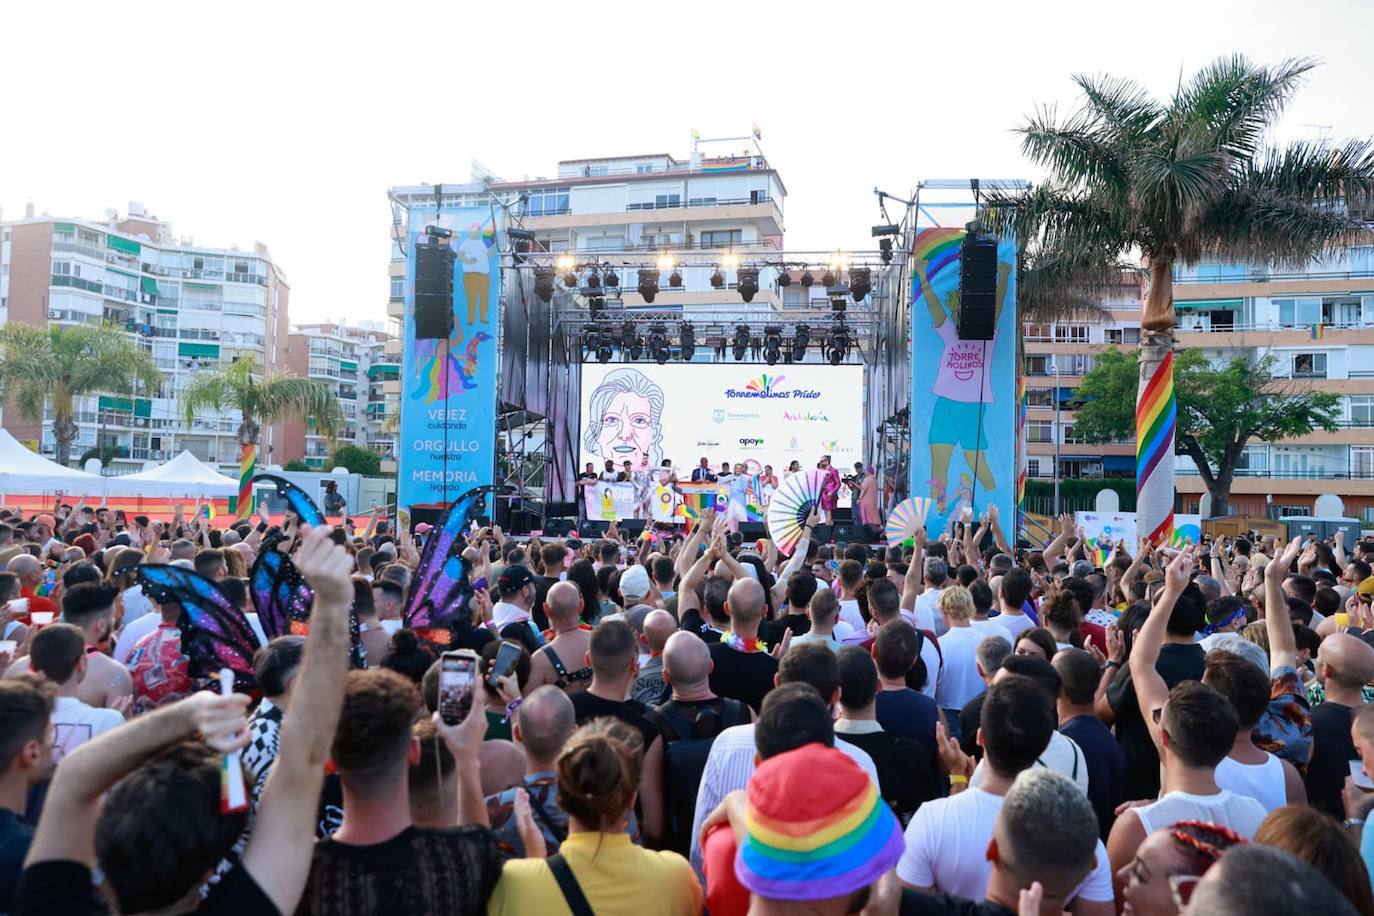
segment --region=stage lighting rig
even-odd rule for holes
[[[557,270],[564,274],[564,285],[570,289],[575,289],[578,285],[578,280],[575,270],[575,260],[571,255],[565,254],[559,256],[556,261]]]
[[[638,274],[637,290],[646,303],[652,303],[659,290],[659,281],[660,271],[656,269],[639,269]]]
[[[606,306],[604,296],[597,294],[587,295],[586,299],[591,318],[595,321],[602,320],[605,316]]]
[[[751,303],[758,290],[758,268],[738,268],[737,273],[737,288],[744,303]]]
[[[893,259],[893,240],[890,238],[881,238],[879,242],[880,255],[884,264],[886,265],[891,263]]]
[[[715,289],[720,289],[724,287],[725,283],[725,278],[719,267],[711,273],[709,280],[711,286]]]
[[[804,324],[800,324],[796,327],[792,341],[790,361],[795,362],[802,362],[810,343],[810,337],[809,328]]]
[[[648,342],[649,353],[658,365],[665,365],[669,358],[669,343],[665,327],[659,323],[650,327]]]
[[[659,271],[671,271],[675,266],[675,258],[669,253],[665,252],[658,255],[656,261],[656,266]]]
[[[732,351],[735,361],[743,361],[747,353],[751,343],[751,334],[748,326],[741,324],[735,330],[732,343]]]
[[[620,288],[620,281],[618,275],[614,269],[608,267],[605,273],[605,286],[610,289]]]
[[[836,320],[841,320],[847,308],[847,300],[845,296],[841,295],[833,295],[829,298],[829,302],[832,313],[832,317]]]
[[[539,267],[534,270],[535,281],[534,288],[535,294],[546,304],[550,302],[554,292],[554,272],[546,268]]]
[[[593,267],[586,280],[586,286],[590,289],[599,289],[601,286],[601,278],[597,269]]]
[[[589,328],[583,331],[582,340],[582,348],[588,359],[596,352],[599,341],[599,334]]]
[[[809,269],[805,269],[800,278],[800,286],[803,288],[809,288],[814,285],[814,278]]]
[[[828,289],[834,287],[837,283],[837,277],[833,269],[828,268],[822,276],[821,281],[822,286]]]
[[[779,266],[777,281],[778,286],[783,288],[791,286],[792,281],[789,270],[786,265]]]
[[[850,346],[850,339],[848,329],[842,321],[838,321],[828,335],[823,352],[831,366],[839,366],[846,356]]]
[[[853,300],[857,303],[864,299],[871,291],[871,268],[864,267],[850,269],[849,285]]]
[[[680,356],[683,361],[690,361],[694,358],[695,349],[694,328],[690,322],[684,322],[680,327],[679,335],[680,343]]]
[[[604,364],[610,361],[613,351],[611,334],[604,330],[599,333],[596,351],[596,355],[598,362]]]
[[[674,269],[668,278],[668,284],[669,288],[678,289],[682,288],[683,284],[683,280],[682,276],[678,270]]]
[[[762,350],[766,363],[771,366],[776,364],[781,357],[782,342],[781,337],[781,327],[770,325],[765,327]]]
[[[626,321],[622,327],[622,350],[630,360],[637,360],[641,358],[643,351],[643,343],[632,321]]]
[[[728,252],[721,257],[720,265],[720,269],[725,270],[729,270],[738,269],[741,263],[738,255],[732,252]]]
[[[879,239],[879,249],[883,264],[889,264],[893,261],[894,238],[900,234],[900,226],[896,224],[874,225],[871,229],[872,237]]]

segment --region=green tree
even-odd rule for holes
[[[140,388],[151,397],[161,383],[161,376],[149,352],[138,346],[124,331],[111,326],[61,325],[39,327],[10,323],[0,327],[0,395],[14,402],[21,415],[31,422],[42,423],[47,405],[51,406],[57,463],[67,465],[78,430],[75,414],[75,398],[101,393],[131,396]]]
[[[356,446],[344,444],[338,447],[330,458],[329,468],[343,466],[350,472],[366,476],[380,476],[380,456],[371,450]]]
[[[238,410],[242,416],[236,435],[242,451],[259,444],[262,424],[271,424],[290,417],[304,418],[319,432],[331,436],[343,423],[343,414],[337,397],[326,384],[274,370],[256,374],[256,366],[251,360],[239,360],[223,370],[196,374],[183,392],[181,402],[188,424],[200,412],[230,410]],[[247,507],[238,507],[241,513],[249,511]]]
[[[1194,265],[1207,256],[1297,270],[1371,234],[1368,226],[1347,213],[1346,200],[1367,200],[1374,191],[1374,146],[1367,140],[1333,143],[1298,141],[1279,148],[1265,146],[1265,136],[1315,62],[1298,58],[1267,68],[1238,55],[1220,58],[1182,83],[1169,99],[1159,102],[1135,81],[1107,76],[1074,76],[1084,100],[1078,110],[1062,120],[1052,108],[1042,109],[1020,128],[1025,154],[1049,172],[1046,180],[1024,191],[989,191],[983,218],[994,231],[1014,231],[1038,261],[1075,273],[1110,266],[1124,257],[1141,260],[1149,272],[1139,367],[1141,380],[1154,378],[1174,344],[1173,272],[1177,266]],[[1171,458],[1162,472],[1172,491]]]
[[[297,459],[288,462],[283,466],[283,470],[288,471],[309,471],[313,470],[304,460]]]
[[[1334,394],[1303,389],[1293,381],[1273,379],[1273,357],[1254,359],[1236,357],[1220,365],[1211,364],[1200,350],[1184,349],[1175,359],[1175,380],[1178,404],[1177,452],[1192,458],[1212,498],[1212,515],[1228,515],[1230,490],[1246,444],[1253,440],[1274,442],[1305,435],[1315,430],[1335,431],[1338,399]],[[1111,349],[1101,354],[1077,390],[1084,403],[1076,410],[1074,434],[1094,443],[1134,439],[1138,356]]]

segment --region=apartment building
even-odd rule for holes
[[[330,439],[306,420],[290,420],[285,424],[282,462],[301,460],[313,468],[324,468],[334,446],[347,443],[378,452],[383,459],[385,473],[389,462],[394,470],[399,394],[399,355],[387,355],[389,336],[375,321],[358,326],[330,323],[307,325],[293,329],[288,338],[286,367],[291,373],[323,383],[337,396],[344,416],[344,426]]]
[[[1329,493],[1341,497],[1346,514],[1374,524],[1374,247],[1362,246],[1297,273],[1212,261],[1175,271],[1175,305],[1179,316],[1178,347],[1200,348],[1216,362],[1242,355],[1272,358],[1275,381],[1286,387],[1327,391],[1339,396],[1338,429],[1274,443],[1252,442],[1247,447],[1232,490],[1231,503],[1235,513],[1275,516],[1311,514],[1317,497]],[[1026,339],[1030,476],[1048,478],[1054,471],[1054,446],[1057,437],[1062,476],[1134,476],[1134,443],[1087,446],[1073,436],[1074,389],[1103,346],[1133,347],[1139,340],[1139,299],[1130,304],[1124,296],[1111,302],[1107,321],[1067,323],[1044,328],[1027,326]],[[1195,512],[1206,489],[1191,459],[1179,455],[1176,475],[1180,511]],[[1057,425],[1053,415],[1056,399],[1061,404]]]
[[[0,221],[0,320],[45,327],[51,324],[109,324],[121,329],[152,355],[164,378],[156,391],[138,391],[133,397],[89,396],[76,399],[77,433],[72,460],[100,444],[115,449],[114,465],[135,471],[146,461],[166,460],[186,448],[199,458],[228,470],[238,468],[237,428],[241,418],[236,410],[202,414],[187,424],[179,408],[179,395],[193,376],[246,358],[265,368],[284,367],[289,319],[289,285],[263,243],[249,249],[208,247],[173,233],[171,224],[152,215],[141,204],[131,203],[124,217],[109,209],[102,221],[34,215],[31,206],[22,220]],[[51,457],[55,451],[50,422],[33,424],[14,410],[6,410],[3,427]],[[263,429],[260,450],[263,462],[279,460],[282,432],[280,425]]]

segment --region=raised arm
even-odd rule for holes
[[[1166,568],[1165,586],[1135,640],[1130,654],[1129,665],[1138,704],[1157,748],[1161,745],[1160,729],[1155,717],[1156,710],[1162,709],[1168,698],[1169,689],[1155,667],[1166,635],[1168,622],[1177,600],[1189,582],[1193,567],[1191,549],[1183,549]]]
[[[679,553],[675,562],[675,572],[679,579],[683,579],[697,560],[700,546],[709,534],[713,525],[715,513],[713,509],[704,509],[697,525],[693,529]]]
[[[704,551],[688,569],[679,582],[678,603],[678,620],[689,610],[700,610],[700,602],[698,596],[698,589],[703,581],[711,565],[714,551],[714,543]]]
[[[1000,524],[1000,515],[996,503],[989,505],[987,515],[989,524],[991,528],[996,546],[1003,552],[1014,557],[1015,553]]]
[[[1344,532],[1341,530],[1337,530],[1334,535],[1333,552],[1336,561],[1343,571],[1348,564],[1348,558],[1344,546]]]
[[[1284,668],[1296,667],[1296,640],[1287,606],[1286,597],[1282,591],[1282,582],[1289,572],[1294,558],[1298,556],[1301,549],[1301,535],[1291,540],[1281,555],[1266,565],[1264,573],[1265,599],[1265,621],[1269,644],[1271,672]]]
[[[1042,555],[1048,571],[1052,572],[1063,552],[1073,535],[1075,528],[1074,517],[1072,513],[1066,513],[1060,516],[1060,534],[1051,541],[1045,548]]]
[[[280,750],[267,778],[250,841],[241,860],[248,873],[284,914],[294,911],[304,890],[313,849],[314,824],[327,761],[340,714],[349,664],[349,610],[353,595],[350,554],[331,540],[330,526],[307,530],[295,562],[314,592],[308,640],[291,702],[280,729]]]
[[[249,698],[241,694],[222,696],[205,690],[131,721],[85,743],[64,758],[50,786],[37,830],[25,861],[26,867],[45,861],[66,860],[79,862],[93,868],[97,862],[94,847],[95,829],[102,798],[115,783],[164,750],[199,733],[214,750],[225,752],[240,749],[249,742],[245,712]]]
[[[924,530],[918,529],[914,537],[914,550],[903,583],[903,587],[900,605],[901,610],[910,611],[914,610],[917,599],[923,590],[924,578],[923,548],[925,540]]]
[[[1227,561],[1219,538],[1212,540],[1210,552],[1210,572],[1213,578],[1217,579],[1221,586],[1222,595],[1230,595],[1234,594],[1230,584],[1230,579]]]

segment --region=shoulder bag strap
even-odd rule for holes
[[[594,912],[578,883],[569,865],[561,853],[555,853],[546,860],[566,902],[574,916],[595,916]]]

